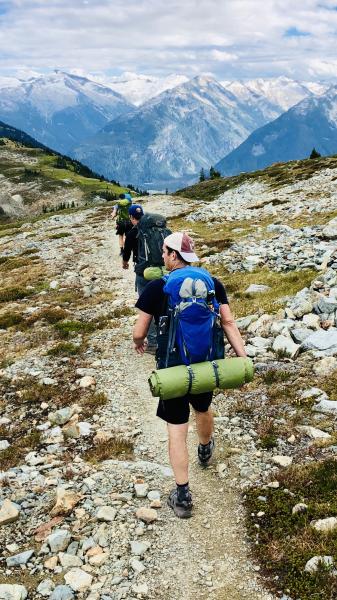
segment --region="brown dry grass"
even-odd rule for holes
[[[130,460],[133,459],[133,443],[130,441],[117,436],[106,441],[101,442],[83,453],[83,458],[87,461],[96,464],[103,461],[117,458]]]

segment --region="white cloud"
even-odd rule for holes
[[[231,53],[224,51],[220,51],[215,49],[211,51],[211,58],[219,62],[226,62],[236,60],[238,59],[238,56],[232,53]]]
[[[200,72],[210,71],[222,79],[286,74],[303,79],[315,73],[329,77],[334,75],[333,66],[337,56],[337,15],[335,0],[303,0],[299,3],[292,0],[207,0],[173,0],[169,3],[165,0],[70,0],[0,0],[0,51],[2,58],[0,74],[11,74],[15,71],[43,71],[56,68],[81,74],[98,73],[102,78],[127,71],[164,75],[174,72],[190,75]],[[323,68],[327,57],[330,67]],[[308,34],[296,36],[296,31]]]

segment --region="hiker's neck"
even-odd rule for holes
[[[171,272],[175,270],[190,266],[190,263],[189,263],[182,261],[177,261],[177,263],[172,266]]]

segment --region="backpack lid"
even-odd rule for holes
[[[211,292],[215,293],[214,286],[214,282],[209,272],[205,269],[198,267],[187,266],[175,270],[164,276],[165,284],[163,289],[165,293],[169,295],[171,306],[175,306],[188,296],[194,296],[204,298]],[[193,293],[188,294],[189,290]]]
[[[138,226],[140,231],[144,231],[150,228],[155,227],[164,228],[166,225],[166,217],[163,216],[159,214],[151,213],[145,213],[141,219]]]

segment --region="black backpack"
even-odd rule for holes
[[[137,263],[135,266],[135,272],[139,275],[143,275],[144,270],[148,267],[153,266],[162,266],[164,263],[162,257],[164,239],[173,232],[166,227],[166,218],[158,214],[145,213],[140,220],[138,226],[138,258]]]

